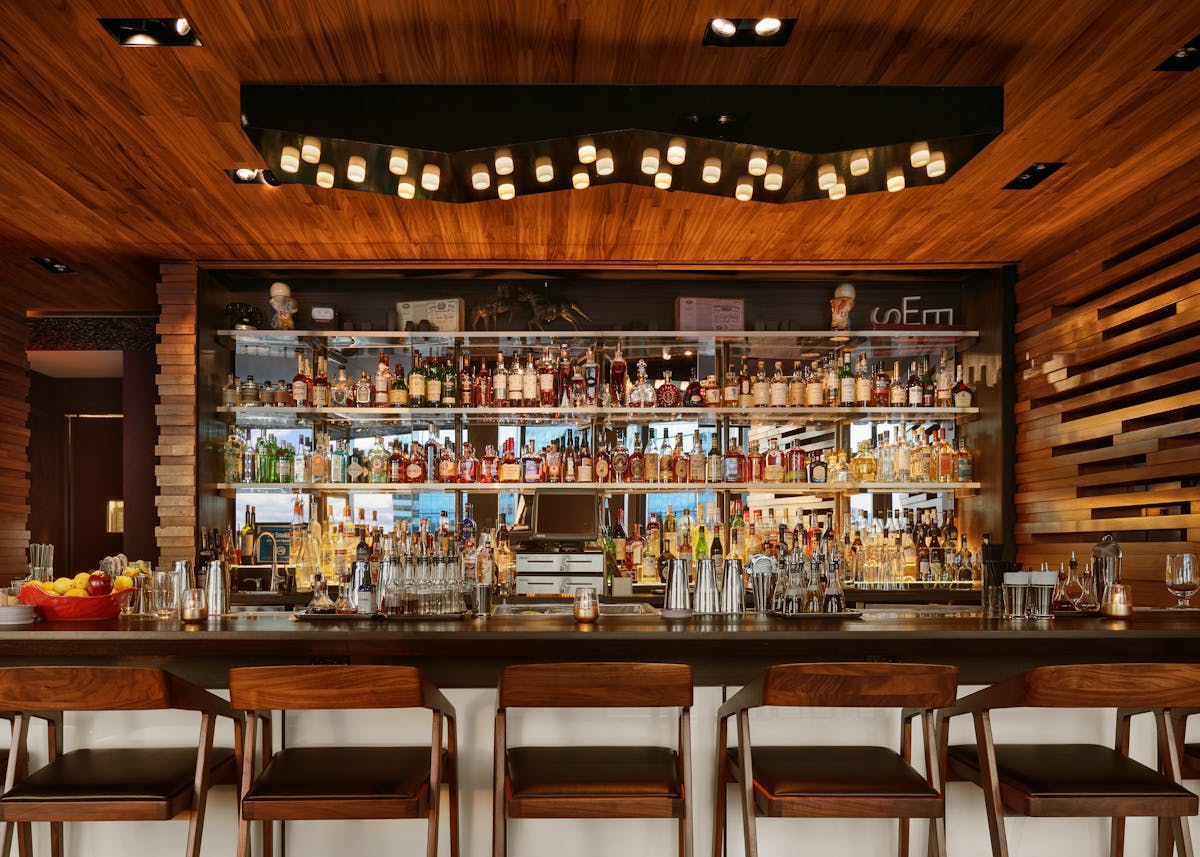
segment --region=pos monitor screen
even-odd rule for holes
[[[593,492],[556,492],[537,492],[534,507],[532,538],[538,541],[563,543],[568,542],[578,543],[596,540],[598,533],[598,498]]]

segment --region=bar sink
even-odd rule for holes
[[[492,615],[499,617],[534,618],[543,617],[554,617],[573,618],[573,605],[569,600],[562,603],[539,603],[523,604],[505,603],[494,606]],[[646,603],[618,603],[612,604],[600,603],[600,616],[639,617],[658,617],[659,611]]]

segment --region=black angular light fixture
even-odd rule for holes
[[[53,257],[31,257],[31,260],[51,273],[58,274],[74,274],[79,272]]]
[[[765,18],[715,18],[710,20],[706,26],[702,44],[707,47],[779,47],[787,44],[797,19],[764,17]]]
[[[590,187],[617,182],[772,203],[787,203],[943,183],[1004,130],[1002,87],[871,86],[376,85],[242,85],[242,127],[280,184],[300,184],[460,203]]]
[[[203,46],[190,21],[184,17],[165,17],[163,18],[99,18],[99,22],[121,47],[180,47]]]
[[[1031,190],[1064,166],[1066,162],[1046,162],[1036,162],[1025,169],[1016,177],[1002,187],[1006,190]]]

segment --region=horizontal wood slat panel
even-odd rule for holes
[[[159,342],[156,349],[159,371],[155,377],[158,402],[155,407],[158,435],[155,453],[158,457],[154,470],[158,494],[155,505],[158,512],[158,526],[154,529],[160,564],[166,565],[178,560],[196,560],[196,458],[197,416],[195,394],[197,371],[196,341],[197,295],[197,270],[194,265],[162,264],[158,292],[161,314],[158,326]]]
[[[1165,553],[1196,549],[1200,530],[1200,346],[1200,227],[1192,226],[1153,246],[1140,247],[1135,232],[1128,232],[1131,256],[1122,258],[1120,248],[1093,242],[1082,247],[1121,258],[1106,270],[1101,259],[1081,257],[1078,249],[1067,259],[1051,260],[1018,283],[1017,401],[1016,536],[1018,558],[1034,567],[1045,561],[1055,568],[1073,552],[1088,559],[1094,540],[1111,531],[1124,550],[1124,577],[1134,585],[1135,603],[1146,605],[1174,603],[1162,584]]]

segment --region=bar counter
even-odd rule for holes
[[[296,663],[401,663],[422,666],[434,681],[445,687],[494,687],[501,668],[510,663],[571,660],[678,661],[694,666],[697,685],[741,685],[765,665],[800,661],[863,660],[949,663],[960,667],[962,684],[988,684],[1034,666],[1058,663],[1200,661],[1200,611],[1139,610],[1130,618],[1079,617],[1018,621],[982,618],[977,612],[929,613],[907,608],[866,611],[860,620],[785,620],[768,617],[700,617],[672,622],[655,617],[604,617],[594,625],[576,625],[569,617],[513,616],[461,620],[350,620],[298,621],[283,613],[238,614],[195,627],[141,616],[94,622],[50,622],[0,629],[0,664],[109,664],[162,666],[210,687],[225,687],[225,672],[233,666]]]

